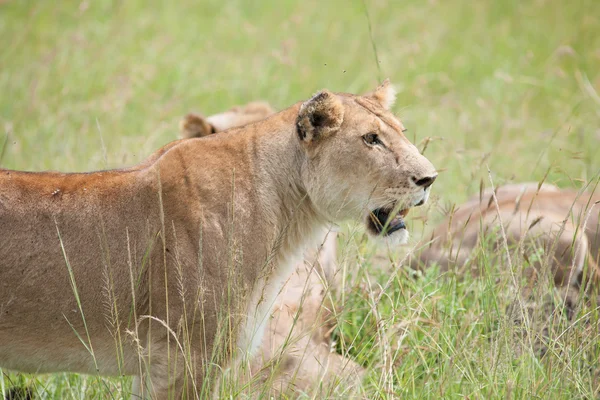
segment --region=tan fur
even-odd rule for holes
[[[395,102],[397,93],[396,94],[396,90],[388,79],[387,79],[370,95],[375,99],[386,109],[388,110],[392,107]]]
[[[183,140],[166,146],[142,164],[130,169],[71,174],[52,172],[34,173],[0,170],[0,283],[2,290],[0,309],[0,367],[29,372],[71,371],[91,374],[144,376],[142,394],[161,399],[171,396],[193,398],[210,391],[222,368],[233,357],[251,353],[258,345],[281,282],[291,274],[297,254],[330,221],[361,218],[367,221],[370,210],[389,205],[407,207],[423,203],[430,190],[414,181],[434,178],[436,170],[401,133],[399,121],[375,99],[323,91],[304,103],[297,104],[260,122],[204,138]],[[361,136],[374,131],[385,141],[387,148],[366,146]],[[298,122],[309,116],[311,137],[298,130]]]
[[[297,264],[292,275],[287,280],[278,295],[258,352],[253,358],[251,365],[252,375],[261,377],[258,381],[262,387],[268,379],[273,392],[277,394],[284,392],[313,393],[321,384],[326,391],[338,381],[346,381],[346,387],[355,385],[365,373],[364,369],[353,361],[332,351],[329,335],[333,327],[333,323],[328,301],[336,270],[337,234],[329,230],[319,242],[319,247],[308,249],[304,254],[304,261]],[[274,112],[273,108],[264,102],[253,102],[243,106],[237,106],[227,111],[205,118],[198,114],[187,114],[180,124],[182,137],[201,137],[263,119]],[[218,127],[209,121],[218,121]]]
[[[491,191],[486,191],[480,196],[476,196],[460,206],[434,229],[431,238],[432,242],[420,253],[418,262],[424,266],[436,262],[444,270],[464,267],[479,244],[481,236],[494,234],[498,254],[506,254],[501,238],[500,221],[504,227],[511,250],[515,244],[520,244],[525,253],[525,257],[529,258],[535,273],[549,273],[557,285],[573,285],[578,286],[590,279],[596,286],[599,282],[600,272],[598,265],[600,254],[600,227],[598,218],[600,214],[600,195],[559,189],[551,185],[543,185],[538,189],[538,183],[523,183],[499,187],[496,194],[500,212],[497,211]],[[536,250],[543,249],[545,257],[533,262],[533,255]],[[551,271],[543,271],[542,265],[551,265]]]

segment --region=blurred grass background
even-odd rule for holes
[[[322,88],[353,93],[371,90],[382,78],[390,77],[400,91],[395,109],[408,129],[407,135],[422,148],[427,138],[431,138],[425,153],[442,172],[435,185],[430,217],[435,221],[444,209],[478,191],[481,180],[489,186],[487,164],[496,184],[514,181],[538,181],[543,178],[562,187],[578,187],[598,175],[600,165],[600,2],[593,0],[416,1],[364,0],[251,2],[247,1],[48,1],[0,0],[0,146],[7,138],[0,167],[27,170],[85,171],[133,165],[150,155],[155,149],[177,137],[180,116],[194,109],[208,115],[256,99],[265,99],[281,110]],[[387,278],[370,258],[374,253],[360,244],[349,249],[352,270],[358,264],[364,266],[355,274],[345,311],[360,310],[346,317],[346,331],[359,327],[372,307],[382,307],[391,343],[405,339],[387,364],[379,333],[356,330],[366,347],[352,354],[374,371],[364,397],[459,398],[597,398],[599,382],[589,361],[578,351],[581,341],[563,345],[574,351],[571,358],[559,353],[541,363],[534,355],[521,362],[492,351],[498,344],[484,334],[491,325],[490,314],[502,309],[493,285],[487,280],[441,281],[434,276],[414,282],[399,273],[385,304],[369,305],[360,292],[378,285],[369,281],[369,274],[385,283]],[[109,379],[95,386],[81,378],[60,376],[38,381],[42,398],[108,398]],[[416,222],[412,234],[417,237],[428,228]],[[596,336],[580,328],[592,347]],[[429,321],[424,332],[418,321]]]

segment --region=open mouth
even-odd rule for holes
[[[367,228],[376,235],[388,236],[395,232],[406,228],[404,217],[408,214],[409,210],[408,208],[401,210],[394,215],[393,212],[395,208],[391,207],[389,208],[379,208],[370,212],[367,219]]]

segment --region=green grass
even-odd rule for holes
[[[388,76],[400,89],[395,111],[401,116],[411,138],[422,147],[424,138],[431,137],[425,153],[442,172],[433,188],[434,199],[421,216],[413,216],[412,231],[415,238],[428,231],[450,205],[478,191],[481,181],[489,187],[488,165],[495,183],[546,180],[562,187],[578,187],[599,174],[600,163],[600,2],[592,0],[421,1],[301,1],[258,2],[213,0],[200,2],[90,1],[0,1],[0,145],[9,135],[0,167],[27,170],[85,171],[135,164],[177,136],[178,119],[192,109],[208,114],[256,99],[265,99],[281,109],[323,88],[349,92],[367,91]],[[341,262],[349,272],[346,283],[336,294],[341,313],[336,345],[369,369],[361,396],[369,398],[594,398],[599,396],[600,374],[596,365],[600,353],[596,328],[582,322],[567,329],[559,316],[553,323],[561,333],[543,358],[535,356],[533,341],[515,339],[516,328],[505,311],[512,300],[504,272],[483,256],[482,267],[490,272],[481,278],[446,276],[443,280],[434,268],[417,280],[395,264],[401,257],[364,241],[347,228],[342,236]],[[120,386],[128,387],[130,381],[72,375],[26,376],[3,372],[0,388],[33,385],[40,399],[121,398]],[[371,22],[371,37],[364,6]]]

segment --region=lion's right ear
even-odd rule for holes
[[[396,100],[397,93],[395,89],[391,83],[389,79],[385,79],[383,83],[379,86],[372,92],[366,95],[379,103],[384,109],[389,110],[392,108]]]
[[[309,100],[301,105],[296,123],[299,139],[305,142],[310,142],[322,137],[339,129],[342,123],[344,115],[344,108],[340,99],[334,94],[326,90],[322,90],[315,95]]]
[[[179,124],[180,131],[182,138],[195,138],[200,137],[207,136],[216,132],[215,127],[208,122],[205,118],[197,114],[190,113],[181,120]]]

